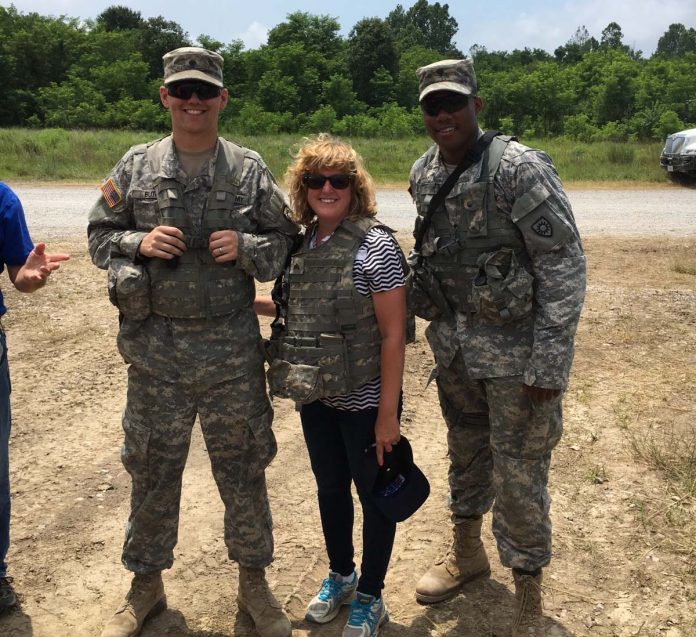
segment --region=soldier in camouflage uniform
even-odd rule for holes
[[[561,395],[566,388],[574,350],[574,337],[585,293],[585,257],[571,208],[551,159],[545,153],[525,147],[509,137],[495,136],[483,154],[471,156],[483,134],[476,121],[482,105],[471,60],[444,60],[417,70],[424,125],[436,144],[413,164],[409,186],[418,210],[415,236],[424,220],[431,200],[459,163],[469,161],[442,204],[432,213],[419,250],[408,257],[413,267],[416,313],[431,323],[425,333],[436,359],[434,374],[448,431],[450,497],[454,535],[451,551],[422,577],[416,587],[417,600],[428,604],[451,598],[467,581],[490,574],[489,563],[480,538],[482,516],[492,508],[494,534],[502,564],[513,571],[517,600],[512,635],[528,635],[540,630],[542,569],[551,561],[550,501],[547,485],[551,453],[562,433]]]
[[[272,525],[264,472],[277,450],[271,425],[273,412],[266,391],[260,330],[253,307],[254,279],[271,280],[281,272],[297,228],[289,219],[285,198],[259,155],[217,136],[218,116],[229,96],[223,85],[221,56],[201,48],[185,47],[164,55],[164,85],[160,89],[161,102],[171,113],[172,135],[148,144],[135,146],[125,154],[102,185],[102,195],[89,213],[89,248],[94,264],[108,271],[109,296],[120,309],[119,351],[129,365],[127,401],[123,416],[125,439],[121,458],[132,479],[131,508],[121,561],[135,576],[126,600],[104,629],[103,637],[124,637],[138,634],[145,619],[167,606],[160,571],[171,567],[176,542],[182,477],[195,418],[199,417],[217,486],[225,506],[225,541],[230,559],[239,563],[238,606],[249,613],[262,637],[288,637],[292,626],[266,584],[264,568],[273,560]]]

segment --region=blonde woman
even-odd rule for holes
[[[329,562],[329,574],[307,608],[306,620],[321,624],[335,619],[342,605],[351,603],[350,614],[343,633],[344,637],[375,637],[389,616],[381,594],[393,546],[396,524],[378,509],[360,475],[366,449],[375,446],[379,465],[400,439],[401,390],[406,338],[406,268],[402,253],[391,232],[376,220],[375,187],[357,152],[348,144],[323,134],[302,145],[286,176],[295,221],[306,227],[301,246],[294,252],[275,303],[268,297],[257,297],[257,312],[277,317],[270,345],[269,381],[273,394],[290,398],[298,402],[303,430],[318,489],[319,508]],[[353,504],[350,482],[355,482],[363,512],[363,546],[360,576],[355,569],[353,539]]]

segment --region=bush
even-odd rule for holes
[[[332,131],[337,119],[336,110],[331,106],[322,106],[310,116],[303,127],[303,132],[310,133],[328,132]]]
[[[687,127],[674,110],[666,110],[660,115],[658,123],[654,129],[655,136],[662,141],[669,134],[683,130]]]
[[[587,114],[581,112],[581,114],[566,116],[563,122],[563,131],[565,136],[576,141],[590,142],[595,135],[599,132],[596,126],[592,125]]]

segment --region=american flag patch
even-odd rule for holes
[[[112,178],[110,178],[101,184],[100,189],[109,208],[112,208],[119,204],[122,200],[122,195]]]

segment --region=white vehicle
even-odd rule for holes
[[[666,169],[670,177],[675,181],[686,183],[696,183],[696,128],[693,128],[668,135],[665,141],[664,147],[660,156],[660,163],[662,167]]]

